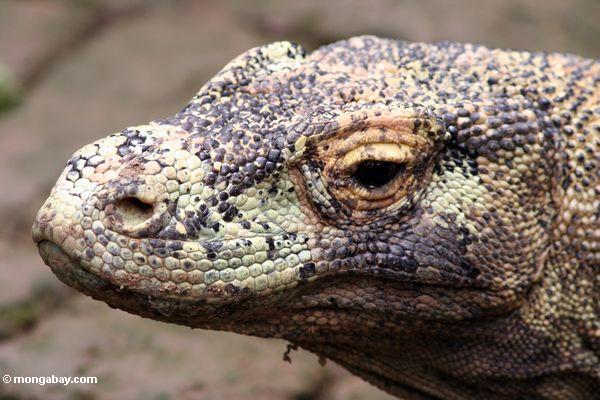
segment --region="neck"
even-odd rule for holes
[[[493,399],[506,399],[525,394],[534,397],[548,385],[555,385],[566,376],[563,371],[556,371],[556,360],[561,357],[557,350],[557,344],[538,331],[528,329],[526,324],[520,322],[518,312],[507,318],[451,324],[435,323],[428,327],[424,325],[415,330],[384,332],[380,329],[375,335],[365,335],[312,342],[292,341],[300,346],[322,357],[328,358],[371,383],[392,394],[402,398],[431,399],[445,398],[468,399],[481,397]]]

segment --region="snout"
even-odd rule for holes
[[[48,241],[54,243],[69,252],[72,252],[83,247],[83,231],[82,223],[83,215],[82,211],[83,197],[85,197],[85,192],[78,193],[72,190],[67,190],[58,186],[53,189],[50,196],[39,210],[32,227],[32,236],[34,241],[39,244],[43,241]]]

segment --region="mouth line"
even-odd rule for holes
[[[37,242],[38,249],[43,260],[59,278],[63,282],[80,290],[81,284],[86,285],[93,283],[94,287],[109,285],[119,292],[130,292],[145,296],[158,297],[164,298],[169,297],[179,301],[189,297],[180,292],[178,296],[170,296],[163,292],[161,296],[136,290],[136,288],[114,282],[111,276],[102,276],[89,270],[78,258],[71,255],[59,245],[46,238],[40,238]],[[418,277],[408,275],[386,274],[384,269],[374,275],[373,270],[367,271],[351,269],[344,271],[339,271],[334,275],[338,278],[342,276],[352,279],[376,278],[381,279],[383,274],[397,285],[409,287],[428,287],[434,289],[447,289],[448,287],[465,290],[482,290],[473,281],[467,281],[460,284],[425,280]],[[208,283],[206,296],[189,298],[190,301],[218,300],[220,302],[228,302],[227,299],[249,297],[243,290],[231,284],[212,287]],[[245,239],[222,240],[218,249],[211,248],[213,243],[220,243],[218,241],[199,243],[206,251],[210,252],[215,250],[219,251],[222,245],[228,243],[235,243]],[[165,243],[165,247],[159,249],[165,249],[169,243],[176,243],[181,246],[187,243],[186,241],[153,239],[145,239],[149,241],[158,240]],[[331,274],[325,274],[317,280],[326,283]],[[229,246],[223,246],[225,250]]]
[[[180,295],[155,292],[145,292],[132,287],[120,285],[108,276],[97,275],[87,270],[76,258],[71,256],[57,244],[44,238],[37,242],[40,255],[56,276],[65,284],[95,299],[106,303],[113,308],[118,308],[131,313],[156,320],[200,328],[210,327],[228,331],[227,322],[229,317],[248,323],[259,321],[269,317],[256,311],[265,308],[265,302],[282,312],[283,308],[291,312],[298,312],[313,309],[327,310],[331,309],[351,312],[352,307],[346,308],[337,303],[320,303],[312,306],[294,301],[314,293],[340,279],[349,282],[365,279],[365,272],[350,271],[334,274],[326,274],[313,281],[313,285],[307,285],[308,279],[287,290],[272,292],[273,296],[260,296],[231,285],[220,287],[210,287],[203,297],[189,297],[184,294]],[[394,287],[408,293],[447,290],[448,286],[414,281],[396,281]],[[479,293],[480,289],[472,287],[456,288],[462,292]],[[382,276],[371,276],[373,285],[378,285]]]
[[[82,267],[80,263],[70,256],[54,242],[43,239],[37,242],[39,251],[42,258],[61,282],[96,300],[106,303],[112,308],[117,308],[144,317],[160,321],[200,328],[218,326],[220,330],[227,330],[226,315],[235,313],[241,321],[248,310],[253,310],[252,302],[257,300],[254,295],[225,287],[221,292],[211,291],[211,295],[218,296],[212,299],[192,298],[183,298],[165,295],[161,297],[127,288],[120,287],[109,279],[98,276]],[[224,320],[223,326],[219,325],[219,320]],[[232,303],[237,306],[232,309]]]
[[[211,282],[207,282],[203,293],[192,294],[167,282],[161,288],[142,286],[149,278],[133,275],[123,274],[119,276],[104,272],[104,267],[97,267],[90,271],[88,255],[79,250],[75,254],[41,233],[35,237],[41,257],[62,282],[78,290],[101,300],[107,290],[113,292],[110,296],[134,297],[138,296],[154,301],[193,304],[205,304],[217,307],[255,297],[261,297],[274,292],[270,290],[262,293],[251,293],[243,288],[230,283],[215,285]],[[297,241],[295,234],[291,234],[292,238],[281,235],[272,235],[263,234],[250,237],[244,237],[232,239],[218,238],[204,242],[177,240],[178,239],[127,238],[135,241],[138,251],[145,247],[151,250],[143,251],[148,257],[153,256],[164,258],[171,256],[181,259],[180,250],[185,253],[196,252],[203,253],[201,261],[205,259],[210,260],[214,257],[220,257],[218,253],[237,251],[237,247],[243,247],[245,254],[254,255],[260,252],[270,253],[278,247],[278,241],[292,240]],[[325,284],[330,279],[357,279],[374,278],[392,281],[395,286],[418,290],[446,290],[450,287],[456,290],[479,291],[484,288],[478,287],[476,282],[466,279],[460,282],[433,281],[407,273],[395,273],[384,268],[368,268],[364,270],[352,269],[326,273],[320,276],[296,281],[297,286],[308,280]],[[102,232],[110,239],[118,243],[120,234],[107,229]]]

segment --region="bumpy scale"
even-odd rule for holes
[[[73,155],[34,223],[33,236],[47,265],[66,283],[110,305],[149,318],[190,326],[284,339],[334,361],[392,394],[409,399],[555,399],[591,399],[600,388],[600,223],[600,63],[572,55],[506,51],[459,43],[416,44],[359,36],[321,48],[308,55],[298,46],[283,41],[253,49],[239,56],[208,82],[184,109],[171,118],[129,128],[83,147]]]

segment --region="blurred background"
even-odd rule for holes
[[[391,399],[330,362],[322,368],[315,357],[303,351],[291,352],[292,364],[281,361],[286,345],[283,341],[249,338],[231,334],[200,331],[150,321],[115,310],[71,291],[59,282],[42,263],[30,238],[30,224],[71,153],[81,146],[126,127],[178,112],[200,86],[233,57],[254,46],[281,39],[296,41],[310,50],[329,42],[365,33],[413,41],[457,40],[480,43],[495,47],[571,52],[594,58],[600,57],[600,0],[453,0],[328,0],[236,0],[0,0],[0,375],[33,376],[98,376],[99,385],[0,385],[0,399],[278,399],[301,400],[349,399]]]

